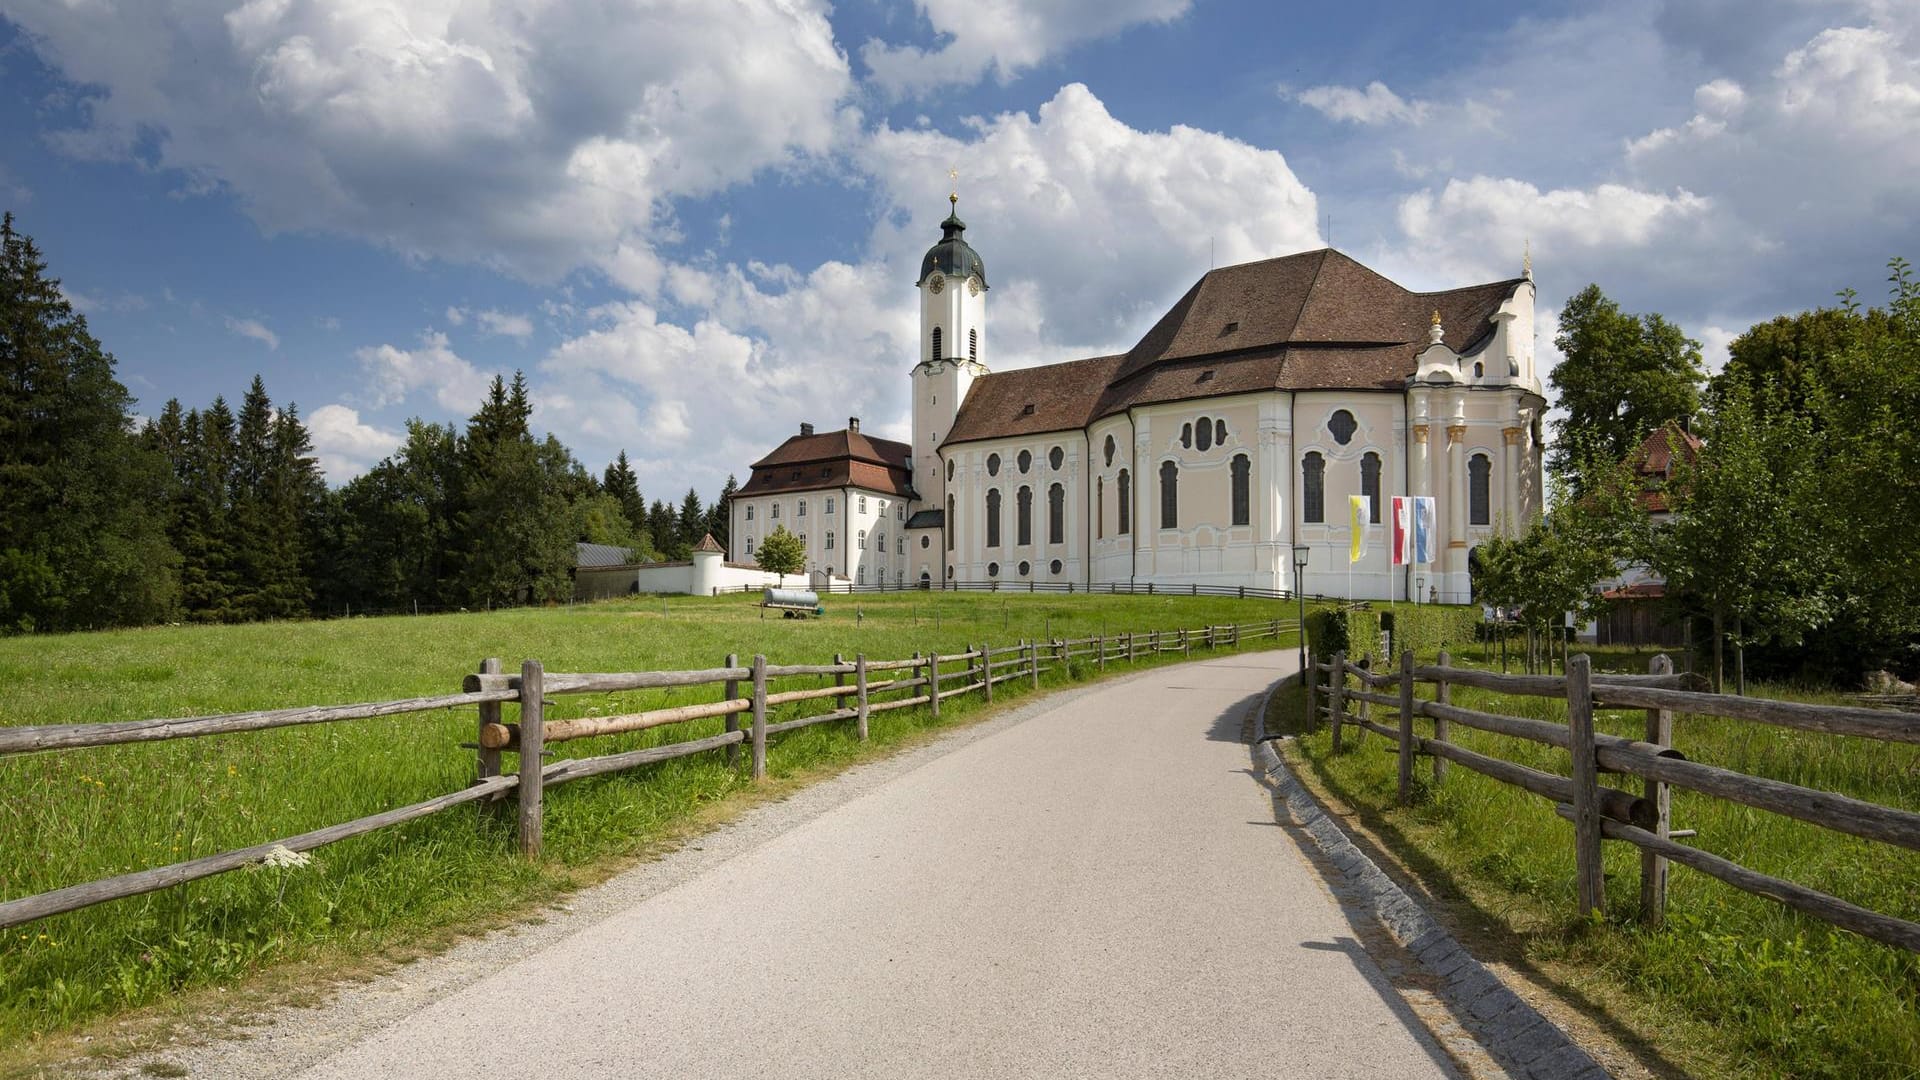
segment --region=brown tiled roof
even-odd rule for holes
[[[1525,279],[1519,278],[1433,293],[1413,293],[1337,251],[1321,250],[1209,271],[1128,353],[988,375],[976,381],[946,443],[955,443],[1080,428],[1130,407],[1268,390],[1401,389],[1417,369],[1416,356],[1428,346],[1432,311],[1441,312],[1444,345],[1467,356],[1493,332],[1492,315]]]
[[[726,550],[715,540],[711,533],[707,533],[699,544],[692,549],[694,553],[718,553],[724,555]]]
[[[1657,599],[1665,597],[1665,583],[1648,582],[1614,588],[1603,591],[1601,595],[1603,599],[1612,601],[1619,600]]]
[[[906,498],[914,498],[910,480],[911,449],[907,444],[868,436],[856,430],[845,429],[824,433],[795,435],[753,465],[750,478],[737,494],[741,496],[858,487]]]
[[[1671,435],[1677,431],[1682,443],[1682,455],[1689,464],[1697,459],[1703,443],[1690,432],[1668,426],[1664,426],[1649,434],[1632,456],[1636,471],[1645,476],[1668,476],[1674,464],[1674,451]]]
[[[1094,419],[1092,410],[1123,357],[1109,356],[989,374],[975,380],[944,444],[951,444],[977,440],[1082,428]]]

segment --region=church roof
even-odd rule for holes
[[[1444,345],[1468,356],[1493,333],[1492,314],[1528,279],[1518,278],[1432,293],[1411,292],[1336,250],[1320,250],[1218,269],[1206,273],[1127,353],[982,376],[976,380],[946,441],[954,443],[1078,428],[1131,407],[1270,390],[1401,390],[1417,370],[1416,356],[1428,346],[1432,311],[1441,312]]]
[[[963,280],[971,275],[979,277],[983,288],[987,286],[984,262],[976,251],[962,238],[966,225],[957,215],[957,199],[953,211],[942,223],[943,237],[925,253],[916,285],[923,284],[930,275],[937,271],[947,276]]]
[[[913,494],[910,481],[911,449],[907,444],[865,435],[855,427],[816,434],[808,427],[753,464],[750,479],[739,491],[738,496],[856,487],[912,499]]]

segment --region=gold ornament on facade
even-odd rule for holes
[[[1412,428],[1414,438],[1416,443],[1425,444],[1429,441],[1429,425],[1423,424],[1415,424]]]
[[[1520,445],[1525,429],[1518,427],[1508,427],[1503,429],[1504,442],[1508,445]]]
[[[1467,429],[1463,423],[1462,425],[1450,425],[1446,428],[1450,446],[1465,441]]]

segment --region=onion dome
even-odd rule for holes
[[[937,272],[962,281],[971,276],[978,276],[982,289],[987,287],[983,261],[976,251],[961,237],[967,225],[957,217],[957,197],[949,197],[954,210],[942,223],[943,238],[928,250],[923,259],[917,285],[924,284],[929,276]]]

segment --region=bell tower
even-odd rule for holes
[[[942,223],[942,237],[924,256],[916,285],[921,294],[919,360],[913,371],[913,487],[929,509],[945,507],[946,480],[937,449],[948,435],[974,379],[986,373],[985,307],[988,287],[982,259],[962,237],[967,225],[957,217],[957,196],[950,195],[951,213]]]

